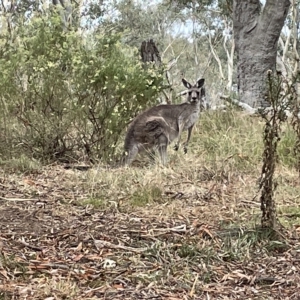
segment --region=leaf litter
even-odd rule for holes
[[[218,181],[206,180],[198,182],[188,180],[164,186],[164,203],[154,203],[142,208],[126,206],[127,195],[120,191],[119,199],[111,199],[118,204],[98,208],[88,204],[82,206],[81,201],[89,198],[89,190],[85,184],[85,179],[79,175],[76,181],[71,173],[60,166],[52,166],[30,176],[2,173],[0,177],[0,299],[170,299],[299,299],[298,292],[300,288],[300,248],[297,231],[286,231],[284,247],[278,242],[273,245],[275,250],[269,252],[259,241],[254,247],[247,239],[251,239],[251,229],[248,235],[245,228],[231,228],[225,225],[235,224],[230,203],[239,200],[239,221],[249,219],[249,215],[241,213],[251,207],[251,213],[259,208],[250,197],[241,199],[237,191],[239,187]],[[102,182],[98,182],[101,187],[107,186]],[[108,186],[107,197],[111,197]]]

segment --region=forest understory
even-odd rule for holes
[[[26,171],[10,170],[8,164],[3,164],[0,176],[0,299],[217,299],[299,299],[300,279],[299,271],[300,247],[299,175],[292,165],[291,139],[292,135],[289,126],[285,128],[278,151],[280,160],[276,172],[277,189],[275,195],[278,219],[280,224],[277,234],[260,229],[261,217],[258,183],[261,170],[262,138],[262,123],[258,118],[230,112],[204,116],[197,124],[188,154],[184,155],[182,148],[176,153],[172,148],[168,149],[169,163],[164,167],[159,164],[151,164],[146,156],[140,156],[131,168],[112,168],[100,164],[85,171],[66,169],[62,163],[36,167]]]

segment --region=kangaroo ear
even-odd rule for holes
[[[184,86],[188,89],[189,89],[193,86],[183,78],[182,77],[182,82]]]
[[[204,85],[205,79],[203,78],[198,80],[196,86],[197,84],[197,88],[200,88]]]
[[[206,96],[205,89],[206,88],[202,88],[201,91],[201,97],[205,97]]]

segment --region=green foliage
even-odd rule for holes
[[[260,140],[261,138],[262,125],[256,121],[258,119],[246,115],[241,118],[236,110],[230,108],[226,111],[216,111],[208,112],[202,115],[199,126],[201,134],[201,142],[199,146],[203,155],[207,155],[210,161],[214,162],[218,161],[222,161],[225,167],[232,167],[239,170],[252,170],[254,165],[261,161],[262,144]]]
[[[105,208],[106,204],[104,200],[103,199],[91,198],[90,199],[86,199],[81,201],[81,205],[84,206],[90,205],[94,207],[95,208]]]
[[[68,161],[85,157],[91,160],[108,159],[115,155],[116,146],[126,125],[137,113],[146,107],[153,105],[162,87],[162,71],[151,68],[146,68],[138,61],[138,54],[136,50],[123,45],[121,41],[122,36],[103,30],[92,36],[81,36],[75,31],[63,31],[60,16],[54,12],[51,16],[35,17],[18,28],[18,39],[11,43],[6,43],[0,54],[0,126],[2,134],[0,136],[0,156],[13,158],[21,153],[46,161],[56,159]]]
[[[131,201],[132,205],[135,206],[145,206],[150,203],[154,202],[158,202],[161,201],[162,196],[162,192],[160,188],[151,186],[145,186],[135,191],[132,196]]]
[[[13,158],[6,160],[1,160],[0,158],[0,167],[5,170],[9,172],[14,172],[31,173],[38,172],[41,168],[41,164],[36,160],[32,159],[27,156],[23,155],[22,153],[19,157]]]
[[[178,0],[180,1],[176,1],[176,8],[177,10],[181,9],[191,9],[195,7],[200,9],[201,8],[211,5],[213,5],[215,1],[213,0],[199,0],[195,1],[187,0]],[[170,0],[166,0],[163,2],[167,5],[171,5],[174,4],[174,1]]]
[[[278,144],[278,149],[277,149],[279,161],[285,165],[292,168],[297,167],[297,158],[294,154],[294,147],[296,143],[296,135],[294,131],[289,124],[286,124],[279,143]]]

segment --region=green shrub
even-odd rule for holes
[[[27,24],[20,24],[17,30],[18,38],[12,43],[6,43],[0,53],[0,128],[2,133],[0,137],[0,154],[2,158],[18,156],[22,153],[44,161],[55,160],[71,161],[86,158],[93,161],[112,158],[116,151],[116,147],[124,130],[131,119],[140,111],[154,104],[162,87],[162,70],[151,68],[146,68],[139,62],[137,50],[128,47],[121,43],[122,36],[104,30],[95,36],[80,36],[76,31],[62,31],[60,15],[54,15],[34,17]]]

